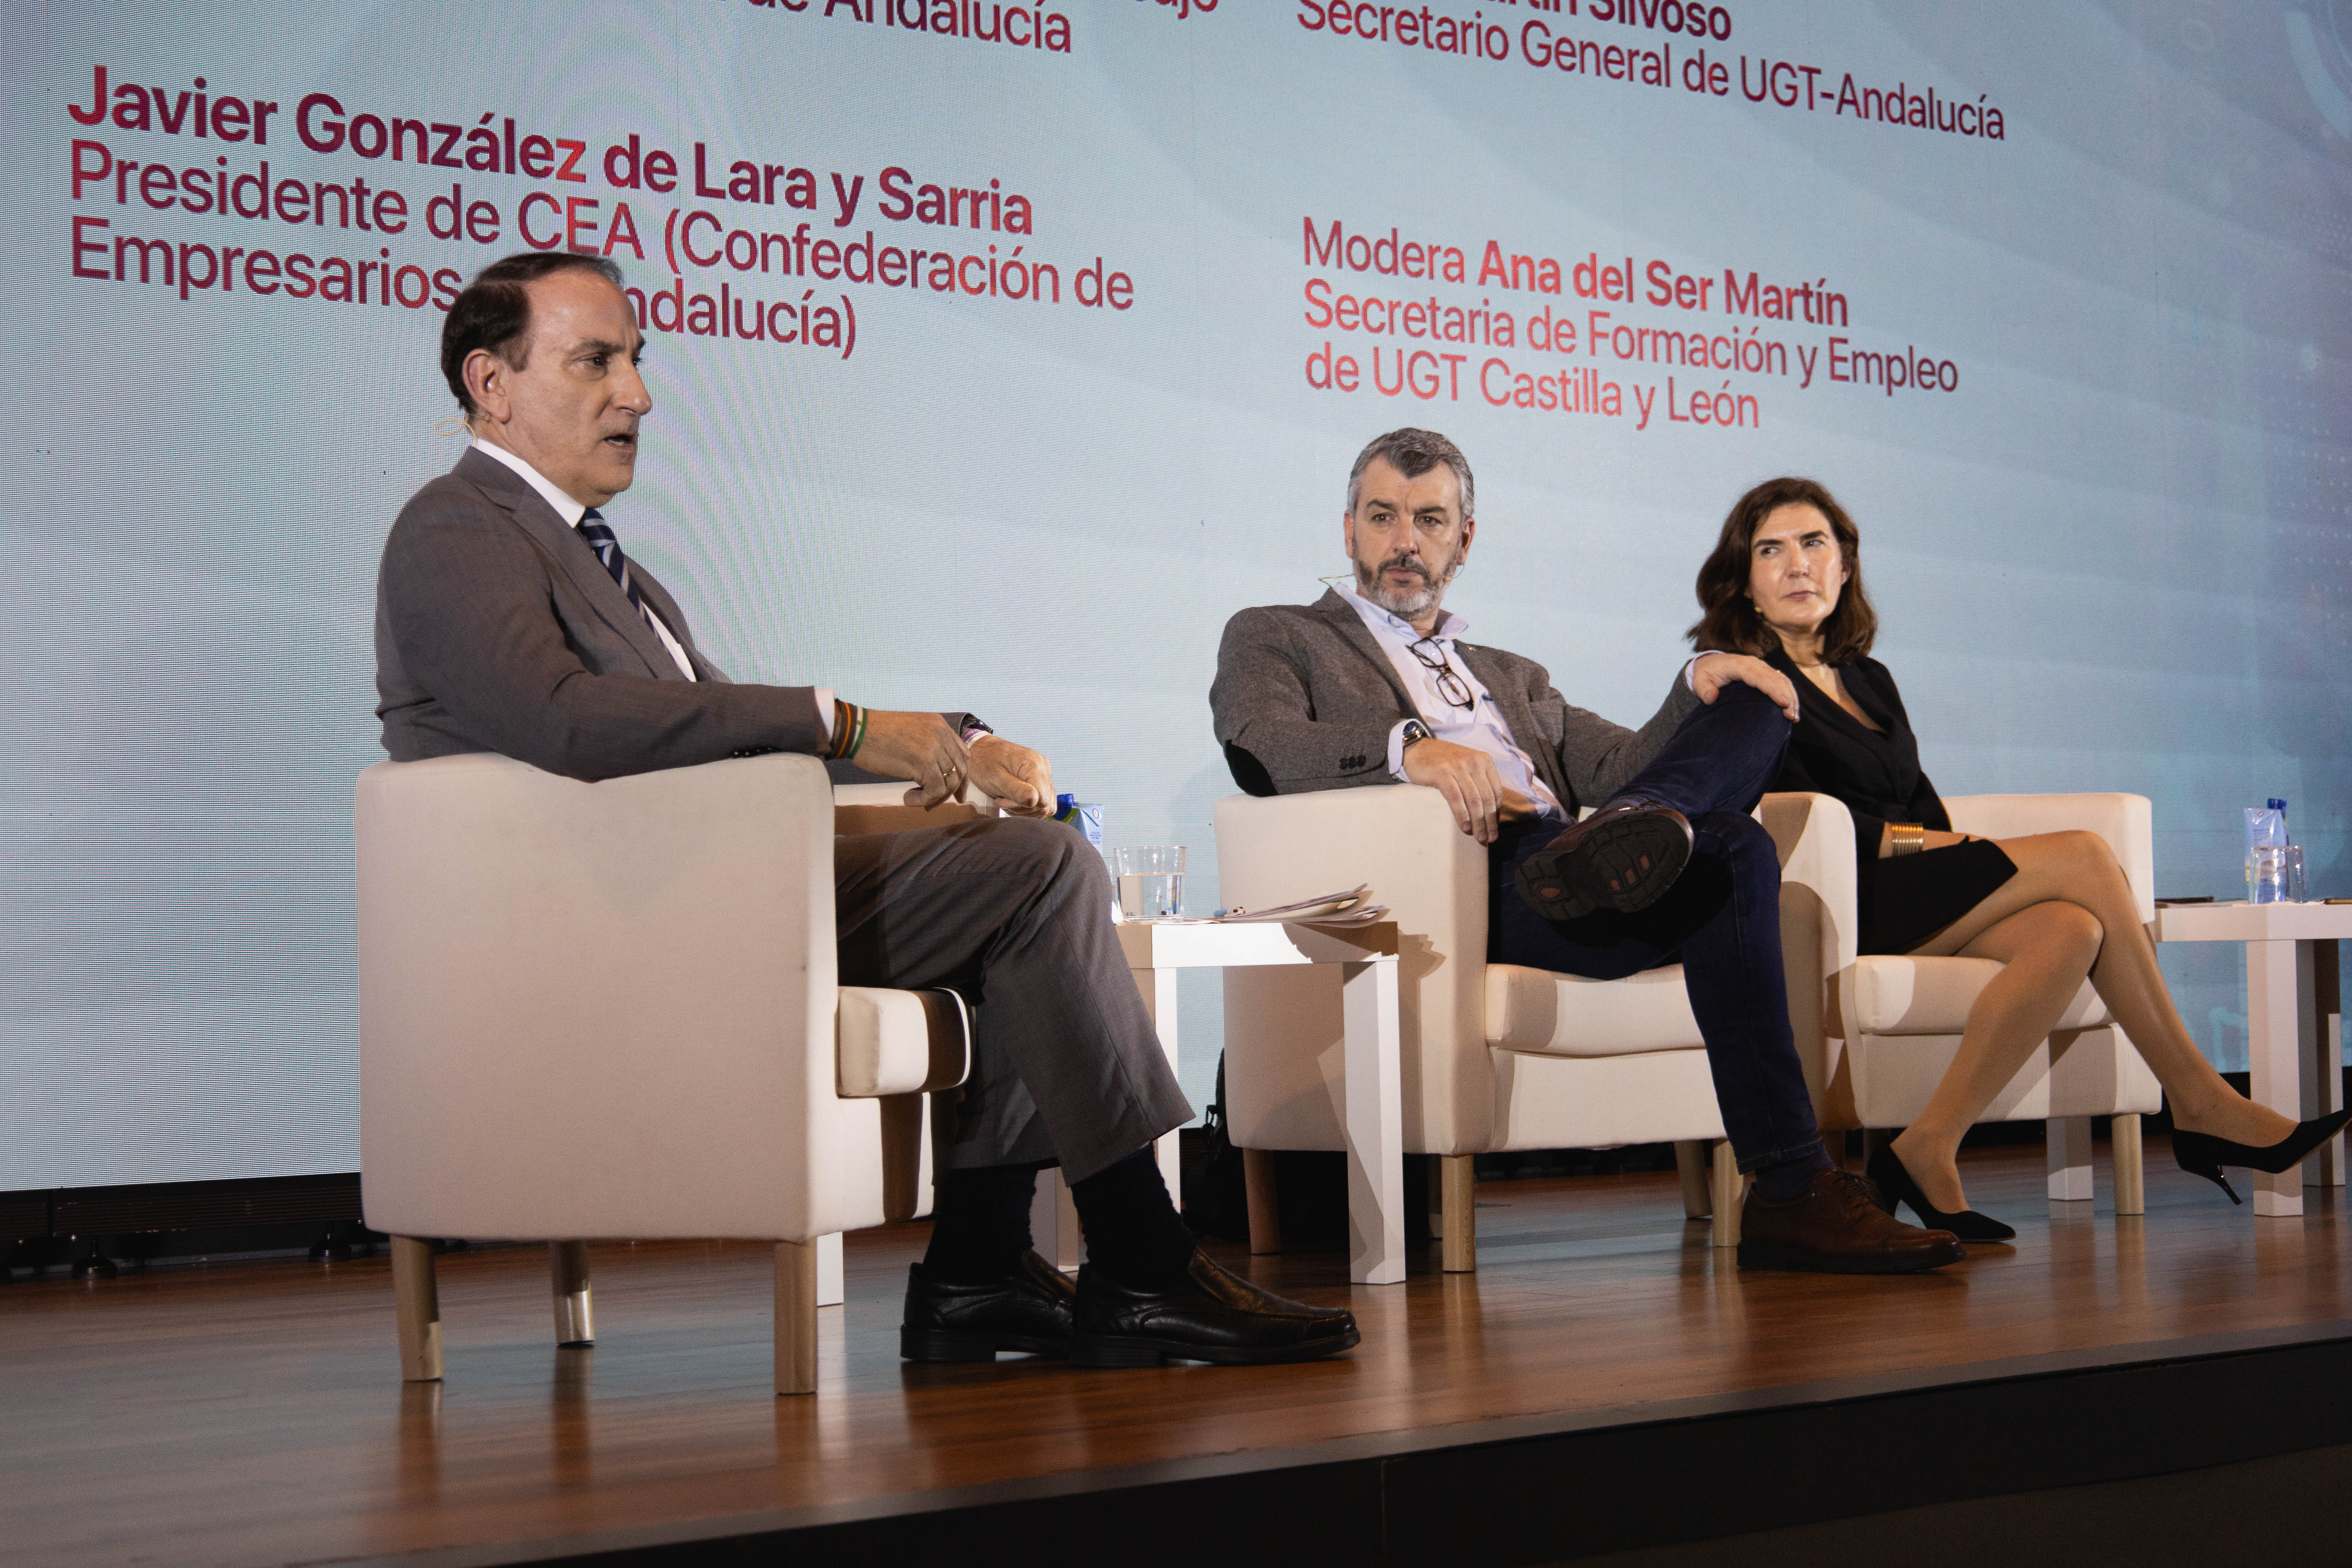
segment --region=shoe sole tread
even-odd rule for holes
[[[1573,919],[1605,906],[1623,913],[1639,912],[1665,894],[1688,861],[1691,846],[1688,837],[1669,818],[1647,813],[1599,826],[1571,848],[1557,851],[1547,848],[1529,856],[1517,873],[1519,890],[1531,905],[1551,918]],[[1558,897],[1544,897],[1547,886],[1559,889]],[[1620,886],[1612,890],[1607,879],[1614,878]]]

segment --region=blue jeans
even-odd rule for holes
[[[1633,915],[1602,910],[1564,922],[1545,919],[1518,896],[1512,879],[1519,862],[1559,835],[1558,821],[1510,824],[1490,851],[1489,960],[1599,979],[1618,978],[1679,961],[1707,1054],[1723,1122],[1742,1172],[1822,1156],[1823,1147],[1790,1030],[1779,927],[1780,869],[1773,840],[1749,813],[1776,775],[1792,728],[1777,706],[1748,686],[1731,685],[1685,721],[1657,754],[1620,793],[1674,807],[1690,820],[1696,837],[1692,859],[1660,901]]]

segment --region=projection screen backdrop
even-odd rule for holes
[[[1229,791],[1204,700],[1220,627],[1237,606],[1310,600],[1337,571],[1345,468],[1371,434],[1409,423],[1450,433],[1476,466],[1482,547],[1450,598],[1482,639],[1542,658],[1570,700],[1629,722],[1650,713],[1684,655],[1696,566],[1738,492],[1784,470],[1822,478],[1857,516],[1884,637],[1944,791],[2129,789],[2155,799],[2159,892],[2234,893],[2242,805],[2283,795],[2319,891],[2344,892],[2350,331],[2352,62],[2344,0],[2003,5],[1648,0],[1435,0],[1415,8],[1305,0],[676,0],[672,4],[9,5],[4,60],[7,447],[0,507],[0,1189],[345,1171],[357,1164],[350,790],[377,747],[369,627],[377,552],[398,505],[460,449],[434,352],[446,300],[480,264],[524,247],[589,247],[621,262],[645,315],[654,409],[636,486],[607,510],[625,546],[676,590],[706,647],[739,679],[817,681],[884,707],[968,707],[1052,753],[1063,787],[1104,804],[1108,843],[1188,843],[1196,910],[1216,902],[1211,805]],[[2222,1067],[2243,1065],[2243,1005],[2231,951],[2166,958],[2194,1029]],[[1189,981],[1184,1080],[1204,1104],[1218,1047],[1213,977]]]

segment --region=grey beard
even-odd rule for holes
[[[1354,563],[1360,590],[1364,596],[1391,615],[1409,619],[1435,606],[1460,567],[1458,558],[1439,578],[1425,577],[1423,588],[1399,593],[1387,590],[1380,584],[1380,569],[1369,567],[1360,560]]]

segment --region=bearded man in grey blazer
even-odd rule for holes
[[[1405,783],[1443,793],[1461,830],[1489,847],[1489,960],[1605,980],[1679,961],[1706,1047],[1724,1124],[1741,1167],[1758,1177],[1745,1207],[1738,1258],[1742,1267],[1864,1273],[1922,1271],[1966,1256],[1952,1234],[1904,1226],[1878,1207],[1865,1181],[1834,1167],[1821,1139],[1791,1036],[1779,939],[1779,866],[1772,840],[1749,815],[1778,770],[1798,700],[1788,680],[1759,659],[1709,652],[1685,665],[1655,713],[1637,731],[1568,703],[1535,660],[1467,639],[1467,623],[1442,607],[1446,590],[1468,559],[1476,531],[1474,477],[1461,450],[1441,434],[1407,428],[1380,436],[1361,451],[1349,477],[1342,530],[1353,581],[1308,605],[1243,609],[1226,625],[1211,698],[1215,729],[1237,784],[1257,795]]]
[[[1339,1352],[1359,1341],[1352,1317],[1260,1292],[1201,1255],[1175,1210],[1150,1152],[1154,1139],[1190,1117],[1110,930],[1108,875],[1083,837],[1054,822],[1050,764],[967,714],[869,710],[821,688],[733,684],[698,646],[679,605],[625,552],[600,510],[629,487],[650,395],[637,368],[644,341],[614,265],[590,256],[554,252],[513,256],[485,269],[452,305],[443,331],[442,372],[475,439],[453,469],[422,487],[393,523],[379,573],[375,642],[383,745],[396,762],[487,750],[585,781],[780,751],[818,754],[910,785],[908,804],[937,805],[974,785],[1013,815],[932,828],[835,839],[839,977],[851,985],[956,989],[973,1005],[974,1058],[924,1261],[912,1267],[900,1347],[914,1361],[988,1361],[1003,1349],[1062,1355],[1090,1365],[1287,1362]],[[1027,1215],[1036,1170],[1057,1163],[1070,1180],[1090,1257],[1075,1287],[1031,1250]],[[626,957],[602,964],[597,983],[626,984]]]

